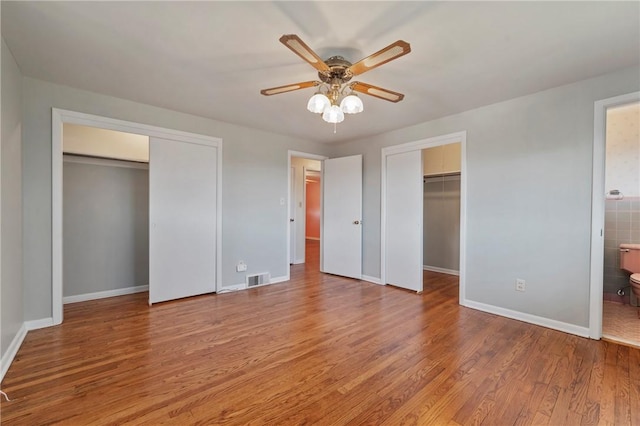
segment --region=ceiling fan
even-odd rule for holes
[[[309,81],[264,89],[260,93],[267,96],[313,87],[319,87],[318,91],[310,99],[307,106],[308,110],[315,113],[321,113],[324,120],[330,123],[338,123],[344,121],[344,113],[357,113],[363,111],[363,104],[354,92],[362,93],[395,103],[400,101],[404,98],[403,94],[358,81],[351,82],[352,77],[361,74],[407,54],[411,51],[409,43],[399,40],[377,52],[353,64],[341,56],[333,56],[324,61],[296,35],[284,35],[278,40],[317,70],[320,81]]]

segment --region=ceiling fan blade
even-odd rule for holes
[[[402,40],[399,40],[394,43],[352,65],[348,69],[352,75],[358,75],[391,61],[409,53],[411,51],[410,44]]]
[[[329,71],[330,69],[326,63],[310,48],[296,35],[293,34],[289,35],[284,35],[278,40],[307,62],[319,71]]]
[[[359,82],[354,82],[349,85],[353,91],[359,92],[385,100],[396,103],[404,99],[404,94],[403,94],[385,89],[365,83]]]
[[[306,81],[308,82],[303,82],[265,89],[264,89],[259,92],[263,95],[268,96],[292,91],[317,86],[321,84],[319,81]]]

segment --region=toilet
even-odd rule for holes
[[[619,246],[620,254],[620,269],[624,270],[631,273],[630,279],[629,283],[632,291],[637,298],[640,299],[640,244],[622,244]]]

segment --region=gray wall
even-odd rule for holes
[[[287,194],[287,149],[333,156],[363,153],[363,275],[380,276],[380,151],[383,147],[463,130],[467,130],[467,299],[586,327],[588,322],[589,266],[593,124],[593,101],[640,90],[640,71],[635,67],[610,74],[364,139],[336,146],[326,146],[53,84],[23,77],[23,108],[24,282],[25,320],[51,317],[51,152],[51,106],[209,135],[223,138],[223,286],[243,282],[244,274],[235,273],[234,264],[242,258],[249,266],[247,273],[269,271],[273,277],[287,274],[286,244],[287,206],[279,206],[279,199]],[[515,278],[527,279],[527,293],[515,293]]]
[[[640,69],[633,67],[610,74],[499,103],[369,138],[345,143],[336,148],[334,156],[364,153],[363,274],[380,277],[380,200],[381,148],[460,131],[467,131],[467,226],[466,299],[584,327],[588,327],[589,297],[591,190],[594,101],[640,90]],[[527,279],[527,291],[522,293],[514,291],[516,278]]]
[[[329,146],[164,109],[24,77],[23,82],[23,128],[24,262],[25,320],[51,318],[51,108],[54,107],[223,138],[222,179],[222,286],[244,283],[246,274],[270,271],[272,278],[286,275],[289,267],[286,250],[287,205],[280,205],[280,198],[286,198],[288,189],[287,177],[288,149],[324,155],[329,153]],[[243,259],[248,265],[248,272],[236,273],[234,264]]]
[[[456,176],[425,177],[423,185],[423,262],[423,266],[459,271],[460,237],[460,175]]]
[[[113,160],[102,161],[90,160],[94,164],[80,163],[77,158],[63,163],[63,275],[63,296],[79,295],[136,286],[149,285],[149,193],[148,166]]]
[[[0,294],[1,324],[0,349],[3,356],[23,323],[22,245],[22,180],[21,176],[22,170],[21,140],[22,126],[22,88],[20,71],[10,51],[2,38],[1,53],[1,90],[2,94],[1,109],[1,193],[1,229]]]

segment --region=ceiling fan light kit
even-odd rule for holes
[[[310,112],[315,113],[322,113],[331,106],[331,102],[327,96],[321,93],[316,93],[308,100],[307,108]]]
[[[362,93],[395,103],[400,101],[404,98],[403,94],[361,82],[350,82],[353,76],[361,74],[406,54],[411,51],[410,46],[407,42],[400,40],[365,58],[356,63],[352,64],[341,56],[333,56],[324,61],[296,35],[284,35],[279,39],[282,43],[317,70],[320,81],[311,81],[298,83],[261,90],[262,94],[268,96],[311,87],[319,86],[319,90],[310,98],[307,104],[308,111],[322,115],[323,120],[334,125],[344,120],[344,114],[357,114],[364,110],[363,102],[354,92]]]

